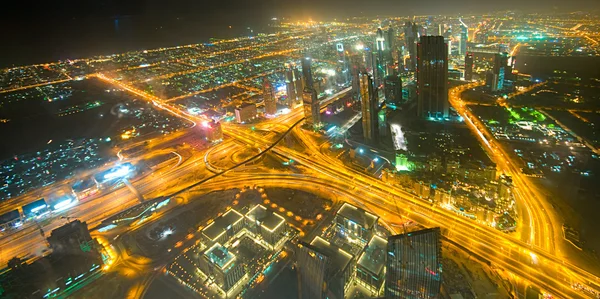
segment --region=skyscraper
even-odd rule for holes
[[[400,76],[396,74],[392,74],[385,77],[384,84],[384,89],[385,101],[386,105],[395,107],[401,103],[402,97],[402,84]]]
[[[385,288],[385,299],[391,299],[398,298],[409,299],[438,298],[442,282],[441,269],[441,253],[440,228],[432,228],[419,231],[392,236],[388,237],[387,250],[388,251]]]
[[[373,78],[367,73],[363,73],[360,77],[361,104],[362,106],[362,124],[364,140],[367,143],[373,144],[377,142],[378,132],[377,110],[378,106],[377,91],[373,84]]]
[[[387,50],[385,36],[383,32],[382,28],[378,28],[377,30],[375,47],[376,51],[373,56],[373,79],[375,86],[379,86],[382,82],[385,75],[386,69],[385,53]]]
[[[300,299],[305,299],[313,298],[318,299],[323,297],[323,286],[325,282],[325,277],[329,260],[328,256],[317,251],[309,244],[300,241],[295,249],[295,253],[297,262],[300,285],[299,284]]]
[[[464,55],[467,53],[468,33],[468,26],[461,20],[463,19],[459,19],[459,20],[461,24],[460,45],[459,50],[459,55]]]
[[[296,99],[295,104],[299,104],[301,101],[301,93],[303,92],[304,88],[304,82],[303,82],[301,74],[297,67],[294,67],[293,71],[293,75],[295,79],[294,84],[296,95]]]
[[[265,108],[265,114],[271,115],[275,115],[277,111],[277,108],[275,95],[274,90],[272,85],[266,77],[265,77],[263,81],[263,97]]]
[[[387,31],[387,39],[386,37],[387,48],[390,49],[390,50],[395,48],[396,37],[394,29],[391,26]]]
[[[337,45],[336,43],[336,48],[338,55],[338,60],[336,74],[337,83],[341,85],[345,85],[347,82],[351,80],[348,60],[346,56],[346,51],[345,53],[344,47],[342,43],[338,43]]]
[[[473,53],[469,52],[465,55],[465,80],[468,81],[472,81],[473,79],[474,58],[474,57]]]
[[[314,83],[312,74],[311,65],[312,61],[310,57],[305,57],[301,60],[302,72],[302,77],[304,81],[304,89],[308,88],[313,89],[314,87]]]
[[[302,61],[302,70],[304,81],[304,89],[302,94],[304,113],[306,119],[305,122],[313,126],[313,128],[317,128],[321,125],[320,118],[320,104],[317,97],[317,94],[314,88],[311,67],[311,60],[309,57],[305,57]]]
[[[286,73],[285,71],[286,78],[286,82],[287,104],[291,110],[298,102],[298,94],[302,92],[302,89],[299,90],[296,88],[297,82],[300,78],[296,77],[297,70],[294,66],[290,65],[286,65]]]
[[[354,256],[341,248],[317,236],[309,243],[300,241],[295,250],[299,279],[299,284],[300,299],[319,299],[323,298],[336,299],[343,299],[345,296],[345,291],[349,286],[353,276],[356,261]]]
[[[490,89],[492,91],[496,91],[504,89],[504,84],[506,71],[508,64],[508,53],[499,53],[495,54],[494,61],[494,65],[491,71],[487,73],[486,80],[486,84]]]
[[[352,87],[353,100],[356,101],[360,100],[360,76],[364,69],[362,58],[359,54],[354,54],[350,56],[350,64],[351,64],[350,68]]]
[[[414,23],[410,22],[406,22],[404,30],[405,30],[405,45],[409,53],[410,59],[409,58],[408,69],[410,71],[415,71],[417,62],[417,45],[416,41],[419,36],[419,26]]]
[[[418,46],[417,85],[418,100],[417,107],[417,112],[420,117],[431,117],[438,118],[447,117],[449,112],[448,91],[448,62],[447,47],[442,36],[421,36]]]

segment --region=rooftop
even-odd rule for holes
[[[243,219],[243,215],[235,210],[231,209],[221,216],[215,219],[215,221],[209,225],[203,230],[203,234],[211,240],[215,240],[222,234],[229,229],[234,225]]]
[[[311,241],[310,245],[314,247],[314,249],[323,254],[327,256],[331,259],[331,265],[333,269],[332,273],[345,270],[348,265],[354,256],[329,242],[321,237],[317,236]]]
[[[365,251],[361,256],[357,264],[375,275],[379,275],[382,271],[386,261],[387,242],[388,241],[376,235],[370,240]]]
[[[221,269],[226,269],[236,258],[236,256],[229,252],[227,248],[223,246],[219,243],[215,243],[214,245],[207,250],[204,254],[210,261],[216,265]]]
[[[337,214],[342,216],[360,225],[365,228],[369,229],[374,227],[378,220],[378,217],[360,208],[354,206],[347,203],[344,203],[340,209],[338,210]]]
[[[274,230],[285,222],[285,219],[281,216],[275,213],[268,210],[262,205],[257,205],[251,209],[246,215],[247,218],[253,221],[258,220],[264,228],[270,231]]]

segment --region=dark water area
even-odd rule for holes
[[[600,78],[600,57],[582,57],[534,56],[517,56],[516,61],[516,69],[521,73],[531,74],[535,78],[545,79],[549,76],[555,76],[554,70],[565,71],[570,75],[575,75],[585,79],[588,78]]]
[[[48,20],[31,23],[21,23],[13,20],[9,25],[11,30],[3,30],[3,45],[0,49],[0,68],[5,67],[51,62],[60,60],[91,57],[97,55],[107,55],[131,51],[207,42],[212,38],[225,39],[234,37],[254,35],[258,33],[268,33],[272,28],[268,27],[267,19],[253,19],[233,16],[227,17],[208,16],[198,17],[185,16],[175,17],[121,16],[98,18]]]

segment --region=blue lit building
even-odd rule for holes
[[[224,247],[219,243],[215,243],[204,252],[200,258],[199,263],[199,269],[210,278],[213,279],[217,286],[226,292],[235,286],[245,274],[244,267],[233,253],[229,252],[228,248]]]

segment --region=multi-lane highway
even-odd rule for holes
[[[309,169],[305,174],[285,174],[258,168],[248,171],[224,172],[225,168],[208,169],[224,175],[206,182],[201,186],[207,190],[215,188],[229,188],[238,184],[246,185],[252,182],[267,186],[285,186],[338,195],[366,208],[383,212],[379,213],[382,219],[397,222],[399,217],[404,217],[429,226],[441,226],[444,230],[444,236],[486,260],[559,297],[568,298],[587,297],[571,287],[574,283],[582,283],[600,292],[600,283],[596,276],[570,263],[562,257],[557,249],[562,241],[558,233],[556,217],[542,196],[526,178],[522,177],[515,164],[479,121],[460,101],[460,93],[474,84],[456,88],[450,92],[451,102],[497,162],[500,170],[513,176],[519,203],[522,207],[521,222],[525,228],[518,239],[489,227],[481,225],[447,210],[442,209],[378,179],[345,166],[339,161],[321,153],[319,144],[303,130],[296,127],[290,131],[304,146],[304,151],[298,151],[285,146],[272,144],[291,126],[303,118],[302,109],[295,109],[291,113],[264,122],[259,127],[278,132],[266,138],[262,131],[235,125],[223,124],[223,132],[233,140],[227,140],[217,147],[225,150],[207,152],[193,157],[178,167],[158,172],[139,181],[135,186],[141,194],[154,196],[173,193],[209,175],[198,177],[198,172],[204,172],[206,165],[216,165],[211,159],[220,159],[230,154],[226,149],[234,144],[245,145],[250,152],[268,150],[295,161]],[[69,212],[69,216],[88,221],[92,226],[108,216],[136,203],[137,198],[126,189],[119,189],[114,192],[81,204]],[[14,255],[39,251],[43,246],[41,235],[36,227],[28,227],[0,241],[2,262]],[[202,120],[141,91],[106,77],[98,75],[104,80],[152,102],[158,107],[196,123]],[[61,224],[60,220],[55,220],[44,226],[44,230],[48,231]]]

